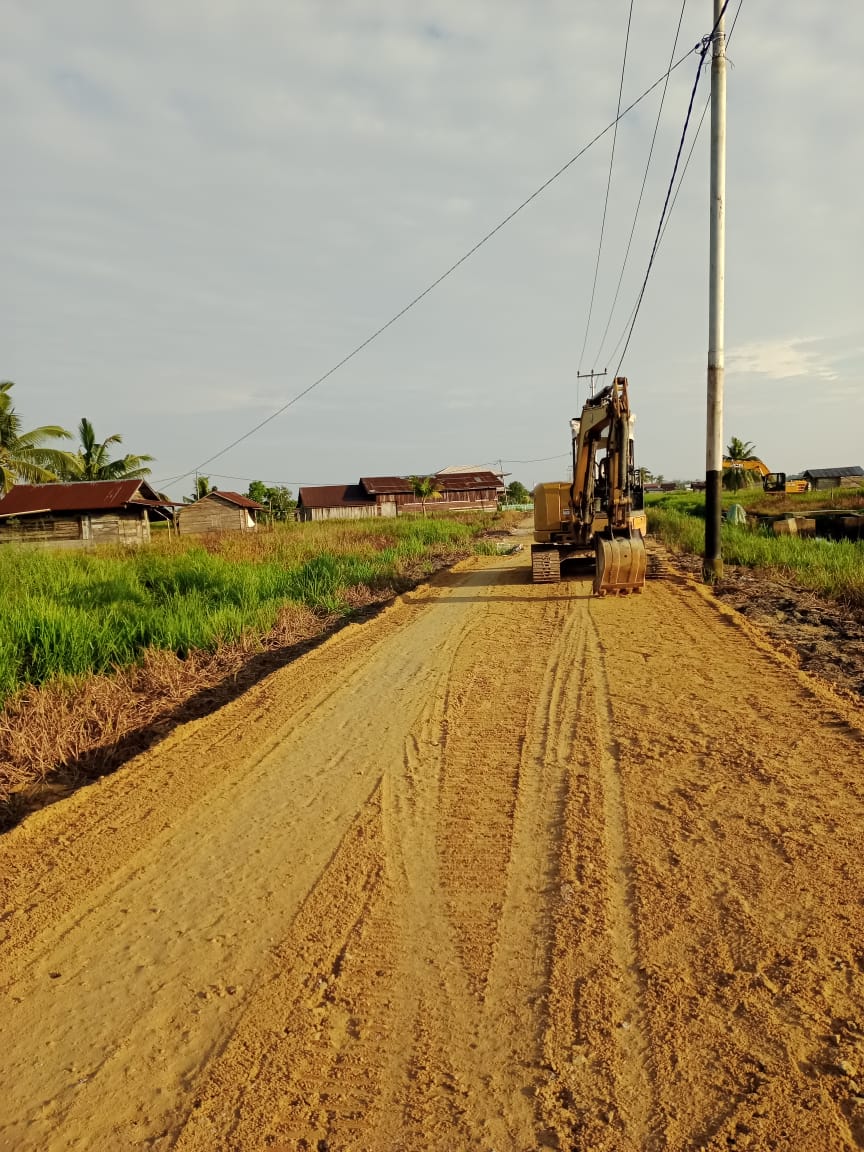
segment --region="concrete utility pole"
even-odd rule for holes
[[[591,397],[595,397],[595,378],[601,378],[606,376],[608,370],[606,369],[602,372],[597,372],[593,370],[591,372],[581,373],[577,371],[577,379],[590,378]]]
[[[709,341],[707,378],[706,509],[705,552],[703,562],[703,577],[707,583],[722,578],[721,529],[721,501],[723,461],[724,322],[725,230],[726,78],[724,0],[713,0],[715,33],[712,48],[711,109]]]

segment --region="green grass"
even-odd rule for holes
[[[864,607],[864,541],[837,541],[789,536],[777,537],[770,530],[739,527],[724,524],[722,530],[722,554],[725,562],[776,573],[820,594],[856,607]],[[704,549],[704,498],[699,494],[689,493],[660,498],[648,504],[648,528],[674,550],[699,555]]]
[[[164,536],[140,551],[101,550],[87,553],[38,551],[7,545],[0,549],[0,703],[26,684],[40,684],[54,678],[104,673],[140,660],[146,648],[170,650],[184,658],[192,649],[210,650],[250,635],[263,636],[273,627],[284,604],[301,604],[326,614],[349,612],[349,590],[363,586],[375,591],[403,587],[408,579],[432,570],[438,560],[469,549],[473,537],[489,525],[489,516],[455,521],[440,519],[280,525],[271,531],[215,537],[193,544]]]

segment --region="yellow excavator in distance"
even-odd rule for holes
[[[636,479],[633,443],[634,416],[630,410],[626,377],[616,377],[613,383],[586,401],[580,418],[572,420],[573,482],[540,483],[534,490],[534,531],[536,543],[532,547],[532,580],[536,583],[559,582],[562,561],[595,557],[594,594],[642,592],[647,564],[644,538],[648,521],[642,505],[642,490]]]

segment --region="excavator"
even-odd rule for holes
[[[750,472],[757,473],[761,479],[763,490],[768,493],[777,493],[796,494],[809,492],[812,485],[805,479],[801,478],[787,479],[786,472],[771,472],[765,463],[757,457],[752,457],[746,460],[734,460],[724,455],[723,460],[723,472],[733,469],[745,473]]]
[[[540,483],[534,490],[534,531],[536,543],[532,547],[532,580],[536,583],[559,582],[563,561],[594,558],[594,594],[642,592],[647,564],[644,536],[648,525],[642,502],[642,490],[636,479],[633,444],[634,416],[630,409],[626,377],[615,377],[614,382],[586,401],[580,418],[571,420],[573,464],[573,482]]]

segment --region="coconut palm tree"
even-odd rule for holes
[[[15,409],[11,394],[14,382],[0,382],[0,495],[8,492],[17,480],[29,483],[40,483],[54,481],[71,460],[71,454],[62,450],[45,446],[43,441],[54,439],[72,439],[71,433],[59,426],[42,426],[27,432],[22,430],[21,419]]]
[[[192,494],[183,498],[184,503],[193,503],[203,498],[212,492],[216,490],[210,483],[209,477],[196,475],[195,482],[195,489]]]
[[[723,487],[732,490],[737,490],[749,484],[752,478],[749,471],[741,467],[744,463],[759,459],[755,452],[755,445],[751,442],[745,442],[736,437],[732,437],[726,451],[724,459],[724,466],[728,461],[731,466],[725,466],[723,476]]]
[[[426,501],[442,499],[442,494],[439,489],[437,478],[433,476],[409,476],[408,481],[414,495],[421,503],[424,517],[426,516]]]
[[[79,449],[71,458],[63,473],[65,479],[86,481],[115,480],[147,477],[152,472],[146,465],[153,460],[153,456],[128,454],[121,458],[110,460],[110,447],[122,443],[122,436],[114,433],[99,444],[93,426],[87,418],[82,418],[78,427]]]

